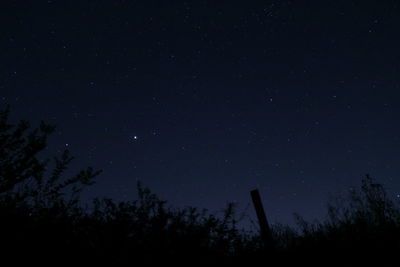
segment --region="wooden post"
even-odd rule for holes
[[[263,241],[266,248],[268,249],[272,249],[273,247],[273,241],[271,232],[265,213],[261,199],[259,192],[257,189],[251,191],[251,195],[254,207],[255,207],[256,212],[260,228],[260,232],[262,241]]]

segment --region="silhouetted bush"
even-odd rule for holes
[[[367,265],[374,263],[378,265],[386,265],[391,263],[395,263],[396,254],[400,249],[400,210],[398,204],[388,197],[384,188],[381,184],[374,183],[370,176],[366,175],[362,180],[362,184],[360,189],[352,189],[346,198],[337,198],[335,201],[328,204],[328,219],[322,222],[308,223],[299,216],[297,217],[299,227],[301,232],[297,239],[297,246],[299,250],[311,249],[327,257],[338,259],[338,255],[345,255],[348,259],[347,263],[355,264],[361,262]],[[339,258],[344,261],[344,256]]]
[[[234,205],[229,203],[221,217],[196,208],[173,209],[138,182],[138,200],[130,202],[117,202],[106,198],[93,200],[93,209],[83,209],[79,202],[79,193],[84,187],[93,183],[93,178],[101,172],[88,168],[69,178],[63,175],[72,159],[67,150],[53,160],[54,168],[50,171],[51,161],[39,159],[39,155],[46,147],[48,137],[55,128],[42,122],[39,128],[29,131],[29,124],[24,121],[12,126],[8,121],[8,110],[0,111],[0,236],[4,248],[1,253],[3,261],[11,260],[15,263],[91,264],[134,265],[168,264],[232,264],[251,265],[261,261],[267,265],[289,265],[298,264],[317,265],[364,266],[374,264],[380,266],[396,266],[397,254],[400,248],[400,210],[398,204],[388,197],[382,185],[375,183],[368,175],[363,179],[360,190],[351,190],[347,198],[338,199],[328,205],[328,219],[321,222],[309,223],[297,215],[298,228],[282,225],[272,225],[272,232],[276,247],[272,250],[265,250],[258,234],[239,229]]]

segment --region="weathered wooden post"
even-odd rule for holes
[[[265,248],[270,249],[274,248],[273,247],[273,240],[271,231],[267,220],[263,206],[259,192],[257,189],[251,191],[251,195],[254,207],[255,207],[256,212],[260,228],[260,232],[262,241],[264,242]]]

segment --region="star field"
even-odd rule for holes
[[[400,96],[400,4],[396,1],[253,1],[249,3],[230,1],[121,1],[6,1],[0,11],[2,19],[0,81],[0,103],[3,107],[10,104],[13,119],[29,119],[33,124],[42,120],[57,125],[57,131],[50,140],[49,156],[68,148],[76,158],[73,167],[91,166],[104,170],[97,183],[84,193],[85,200],[96,196],[106,196],[121,200],[135,199],[135,185],[138,180],[175,206],[197,206],[219,211],[230,201],[237,202],[241,211],[247,209],[251,215],[249,190],[260,188],[268,217],[273,222],[292,222],[292,213],[296,211],[308,218],[322,218],[329,196],[358,185],[362,176],[367,173],[385,185],[393,198],[399,198]]]

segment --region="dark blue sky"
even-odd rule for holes
[[[362,176],[368,173],[386,186],[393,197],[400,193],[400,125],[400,3],[396,1],[150,1],[38,1],[5,1],[1,3],[0,96],[1,106],[10,105],[14,119],[27,119],[35,123],[42,119],[59,127],[50,141],[49,156],[68,147],[76,158],[73,169],[90,165],[105,171],[84,196],[106,196],[121,200],[135,199],[135,186],[137,179],[175,206],[192,205],[220,211],[228,201],[237,201],[241,210],[250,203],[249,190],[260,188],[270,222],[292,223],[292,213],[296,211],[308,219],[323,217],[329,194],[336,194],[358,185]]]

